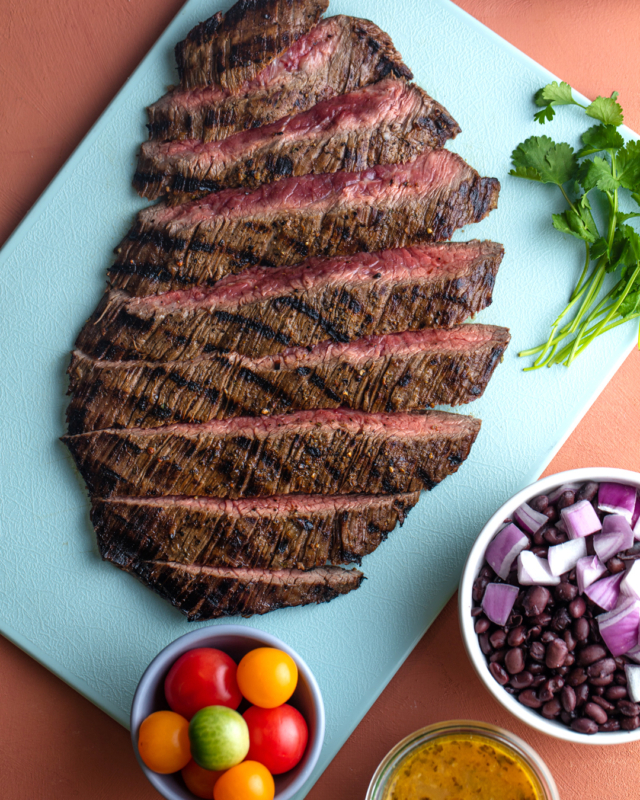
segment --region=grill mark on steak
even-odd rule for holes
[[[473,241],[466,243],[443,243],[329,259],[311,259],[298,266],[278,269],[259,267],[223,279],[211,290],[176,292],[148,298],[131,298],[119,291],[106,295],[77,338],[76,347],[88,355],[109,360],[138,359],[165,361],[192,358],[215,351],[234,351],[254,356],[276,353],[290,346],[311,346],[325,340],[344,342],[367,336],[436,326],[447,327],[457,324],[491,304],[494,279],[504,252],[500,244]]]
[[[221,567],[203,567],[177,564],[172,562],[135,562],[129,565],[121,565],[114,563],[137,577],[146,585],[187,615],[189,621],[205,620],[240,614],[245,617],[255,614],[262,614],[281,608],[328,602],[359,587],[365,576],[358,570],[329,566],[307,571],[293,569],[273,571],[250,569],[233,569]]]
[[[165,498],[158,500],[140,498],[92,499],[91,516],[102,557],[123,566],[146,561],[165,561],[203,566],[225,566],[235,568],[283,569],[287,568],[310,569],[324,566],[329,560],[334,564],[360,563],[363,556],[375,550],[398,524],[402,525],[406,516],[419,499],[419,492],[389,496],[351,495],[332,497],[297,495],[234,501],[209,499]]]
[[[372,413],[340,410],[301,411],[290,415],[259,418],[241,417],[195,425],[187,424],[154,429],[107,430],[63,437],[91,494],[104,498],[116,495],[145,496],[180,495],[236,498],[294,493],[349,494],[353,493],[396,494],[430,488],[455,471],[468,454],[480,428],[480,420],[442,412],[427,412],[421,415]],[[240,439],[249,447],[240,447]]]
[[[133,184],[141,196],[156,199],[164,195],[173,203],[228,188],[246,187],[254,189],[261,184],[292,176],[343,171],[356,172],[381,164],[405,163],[430,147],[440,147],[460,129],[443,108],[417,86],[389,79],[358,91],[321,102],[305,113],[286,117],[270,125],[235,134],[221,142],[203,143],[196,140],[175,141],[166,143],[148,142],[142,145]]]
[[[111,285],[135,295],[145,295],[193,286],[211,286],[227,274],[236,273],[257,262],[269,266],[298,264],[309,256],[345,255],[450,238],[456,229],[485,217],[497,204],[499,181],[482,177],[454,153],[439,149],[428,151],[406,165],[381,165],[359,173],[339,173],[288,178],[262,186],[251,193],[232,188],[174,208],[161,203],[140,212],[133,228],[117,249],[118,259],[109,272]],[[157,276],[169,272],[169,281]]]
[[[413,76],[394,47],[389,36],[369,21],[345,16],[336,16],[321,22],[250,81],[235,95],[219,87],[200,88],[191,90],[177,89],[169,93],[147,109],[150,139],[167,140],[190,138],[211,141],[227,138],[234,133],[268,124],[287,115],[303,112],[323,100],[336,95],[348,93],[387,77],[410,80]],[[453,122],[443,116],[441,121],[444,128]]]
[[[176,422],[200,423],[229,417],[292,413],[304,409],[345,407],[368,412],[420,411],[436,405],[456,405],[471,402],[481,396],[509,341],[509,330],[492,326],[466,325],[451,329],[433,329],[360,339],[350,344],[323,343],[311,349],[293,348],[278,355],[252,359],[235,353],[210,355],[193,361],[161,362],[96,361],[76,350],[69,368],[71,401],[67,411],[68,429],[71,435],[108,428],[138,427],[153,428]]]
[[[256,77],[264,68],[316,25],[328,6],[328,0],[240,0],[223,15],[219,12],[193,29],[185,40],[176,44],[175,53],[181,84],[186,89],[213,84],[233,92],[237,91],[248,81]]]

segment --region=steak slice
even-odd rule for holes
[[[265,185],[252,192],[232,188],[173,208],[161,203],[141,211],[133,228],[117,249],[118,259],[108,272],[112,286],[139,295],[215,284],[220,278],[259,263],[270,267],[296,264],[311,256],[345,255],[450,238],[456,229],[484,218],[496,206],[500,183],[494,178],[483,178],[457,155],[441,148],[424,153],[406,165],[381,165],[359,173],[338,172],[333,174],[293,177]]]
[[[413,77],[388,35],[370,21],[346,16],[337,16],[322,21],[243,87],[240,93],[234,94],[217,86],[187,90],[180,88],[171,91],[147,109],[150,138],[160,140],[189,138],[210,141],[223,139],[234,133],[267,124],[288,115],[305,111],[324,99],[353,91],[389,76],[401,79]]]
[[[67,411],[68,430],[71,435],[99,429],[130,427],[153,428],[176,422],[200,423],[229,417],[292,413],[299,410],[345,406],[366,412],[421,411],[434,405],[455,405],[471,402],[482,394],[509,341],[509,330],[493,326],[466,325],[451,329],[433,329],[360,339],[348,344],[323,343],[312,349],[294,348],[277,355],[252,359],[235,353],[214,355],[190,361],[166,362],[97,361],[75,351],[69,368],[71,401]]]
[[[269,569],[311,569],[324,566],[330,560],[333,564],[360,563],[362,557],[374,551],[419,500],[419,492],[399,495],[346,495],[342,496],[288,495],[272,498],[253,498],[233,501],[210,498],[119,498],[112,500],[93,499],[91,515],[102,557],[122,566],[148,561],[158,561],[211,566]]]
[[[440,147],[459,132],[459,127],[442,106],[413,84],[388,79],[363,89],[323,101],[304,113],[286,117],[269,125],[237,133],[222,141],[206,143],[196,140],[186,140],[162,143],[152,141],[143,143],[133,184],[140,195],[152,199],[166,195],[171,203],[229,188],[245,187],[254,189],[261,184],[292,176],[342,171],[357,172],[379,164],[405,163],[430,147]]]
[[[345,342],[366,336],[437,326],[451,327],[491,304],[493,285],[503,253],[501,244],[473,241],[466,243],[442,243],[328,259],[312,258],[298,266],[280,268],[256,267],[222,280],[212,289],[175,292],[136,299],[117,291],[106,295],[79,335],[75,346],[87,355],[108,360],[137,359],[164,361],[192,358],[217,350],[239,352],[253,356],[272,354],[292,346],[310,346],[326,340]]]
[[[219,12],[190,31],[186,39],[178,43],[175,49],[176,60],[181,83],[184,89],[215,84],[234,92],[240,89],[246,81],[253,79],[269,64],[314,27],[329,5],[328,0],[239,0],[224,14]]]
[[[306,571],[291,569],[282,570],[236,569],[225,567],[186,565],[170,562],[146,561],[136,562],[123,568],[137,577],[146,585],[187,615],[189,621],[200,621],[239,614],[246,617],[256,614],[263,614],[281,608],[328,602],[359,587],[365,577],[359,570],[328,566]]]
[[[241,417],[198,424],[178,424],[159,429],[108,430],[62,437],[72,454],[91,495],[106,498],[112,496],[186,496],[235,498],[297,493],[344,494],[360,493],[393,494],[429,489],[456,470],[466,458],[481,426],[480,420],[436,411],[421,415],[372,413],[339,410],[300,411],[291,415],[256,418]]]

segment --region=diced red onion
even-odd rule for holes
[[[621,594],[625,596],[640,600],[640,561],[636,560],[624,575],[624,577],[620,585]]]
[[[583,500],[561,510],[561,517],[565,522],[567,530],[567,534],[570,539],[584,537],[600,531],[602,526],[599,518],[594,508],[588,500]]]
[[[635,649],[638,643],[638,631],[640,623],[640,601],[627,598],[614,610],[596,617],[599,627],[600,634],[611,653],[614,657],[626,654],[630,650]]]
[[[485,555],[486,560],[500,578],[506,580],[513,564],[519,553],[529,545],[529,539],[517,526],[512,523],[505,527],[496,535],[487,548]]]
[[[632,517],[631,526],[634,533],[635,539],[640,539],[640,492],[637,492],[636,498],[636,502],[634,510]]]
[[[484,612],[488,619],[500,626],[505,625],[510,615],[519,591],[517,587],[506,584],[491,583],[487,585],[482,602],[482,607]]]
[[[548,560],[540,558],[531,552],[525,550],[520,553],[517,560],[518,566],[518,582],[522,585],[558,585],[561,579],[551,573]]]
[[[636,503],[636,491],[634,487],[623,484],[602,482],[599,486],[598,495],[598,508],[603,511],[624,516],[629,523],[631,522]]]
[[[625,672],[627,680],[627,689],[630,700],[636,703],[640,702],[640,666],[625,664]]]
[[[593,583],[585,589],[585,594],[594,602],[606,611],[612,611],[617,605],[620,594],[620,584],[624,576],[623,571],[621,573],[610,575]]]
[[[580,488],[582,484],[573,482],[575,483],[570,483],[564,484],[559,487],[550,493],[548,497],[550,503],[555,503],[565,491],[571,491],[575,492]]]
[[[606,566],[602,564],[597,556],[589,556],[579,559],[576,565],[576,577],[579,594],[585,593],[586,588],[599,579],[603,574],[607,572]]]
[[[602,522],[602,533],[596,534],[593,539],[594,548],[596,553],[602,562],[605,562],[622,551],[626,550],[632,546],[634,541],[634,536],[631,527],[626,519],[619,515],[607,515]]]
[[[548,561],[551,573],[557,577],[573,569],[576,565],[578,560],[587,556],[587,547],[585,538],[572,539],[558,545],[548,547]]]
[[[625,653],[626,657],[630,658],[635,661],[640,663],[640,644],[639,644],[629,650]]]
[[[514,513],[514,519],[523,530],[531,534],[535,534],[539,530],[549,521],[547,516],[531,508],[527,503],[523,503]]]

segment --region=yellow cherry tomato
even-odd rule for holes
[[[274,708],[287,702],[295,690],[298,679],[298,669],[293,659],[286,653],[277,648],[256,648],[243,657],[238,666],[237,675],[237,680],[240,690],[244,697],[254,705],[264,708]]]
[[[213,791],[213,800],[273,800],[275,792],[275,784],[272,776],[265,766],[256,761],[244,761],[223,773],[215,784]]]
[[[188,789],[195,795],[206,800],[210,800],[213,796],[213,789],[216,782],[223,773],[216,771],[207,770],[201,767],[192,759],[181,771],[182,777]]]
[[[189,722],[183,717],[173,711],[159,711],[153,713],[144,720],[140,726],[138,740],[138,750],[143,761],[148,768],[157,773],[168,774],[179,771],[187,765],[191,758],[189,738],[188,734]]]

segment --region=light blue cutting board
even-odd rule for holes
[[[330,12],[366,16],[388,31],[421,85],[452,112],[464,131],[452,146],[483,174],[501,179],[500,206],[487,221],[458,233],[458,238],[491,238],[504,243],[506,255],[498,277],[493,306],[481,315],[481,320],[511,327],[512,344],[483,398],[467,409],[484,420],[471,456],[458,473],[424,496],[403,527],[363,563],[368,579],[359,591],[323,606],[284,610],[243,622],[277,634],[302,654],[316,674],[327,704],[326,744],[314,777],[318,777],[453,593],[466,553],[484,521],[512,493],[538,476],[632,347],[636,330],[622,326],[595,345],[571,368],[524,374],[516,352],[539,342],[570,291],[583,255],[579,245],[551,229],[550,214],[561,207],[557,191],[507,177],[511,149],[526,137],[544,132],[532,120],[532,94],[552,76],[446,0],[394,2],[387,0],[334,0]],[[137,147],[145,137],[145,109],[174,81],[173,46],[192,26],[218,9],[216,0],[192,0],[187,3],[3,249],[0,258],[0,409],[0,614],[1,632],[126,726],[133,690],[148,661],[164,646],[190,628],[183,616],[132,578],[99,560],[89,519],[86,492],[59,437],[64,431],[66,368],[75,337],[101,296],[112,250],[126,232],[141,202],[130,187]],[[544,133],[575,143],[585,124],[581,112],[564,109]]]

